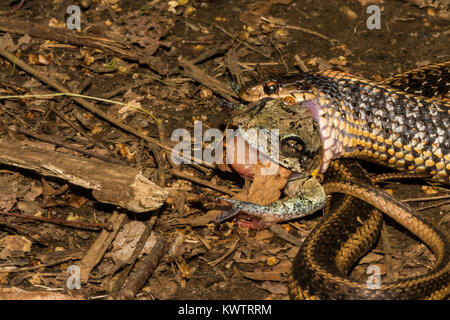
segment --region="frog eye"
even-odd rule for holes
[[[293,136],[281,139],[280,144],[280,151],[282,155],[289,157],[296,157],[298,158],[303,155],[305,147],[305,145],[301,138],[294,136]]]
[[[277,82],[273,80],[269,81],[267,81],[264,85],[264,92],[269,95],[274,94],[276,94],[279,90],[279,86]]]

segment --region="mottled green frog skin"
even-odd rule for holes
[[[322,157],[322,143],[319,131],[319,127],[308,109],[298,105],[288,105],[281,100],[267,99],[258,103],[254,106],[250,105],[248,109],[243,113],[233,119],[234,124],[238,127],[240,134],[248,144],[257,149],[274,161],[284,167],[302,176],[306,176],[319,167]],[[276,143],[272,142],[269,146],[258,144],[258,138],[254,133],[259,131],[268,133],[274,130],[278,130],[278,136],[273,137]]]
[[[322,144],[317,124],[307,109],[297,105],[286,105],[282,100],[266,99],[257,103],[251,104],[243,110],[234,119],[234,123],[237,127],[240,135],[249,145],[258,150],[278,164],[292,171],[295,177],[285,189],[286,198],[274,202],[268,205],[261,205],[230,199],[223,199],[233,205],[218,218],[217,223],[235,217],[249,221],[245,226],[257,229],[266,227],[272,224],[301,217],[312,213],[322,208],[325,204],[325,193],[321,185],[314,176],[314,172],[319,168],[322,157]],[[264,144],[259,143],[258,136],[254,132],[265,132],[271,135],[270,143]],[[278,130],[278,135],[273,133],[273,129]]]

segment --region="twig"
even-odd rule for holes
[[[57,146],[63,147],[67,149],[73,150],[82,154],[99,159],[103,161],[119,164],[122,164],[122,162],[103,156],[91,151],[80,148],[68,143],[61,141],[58,139],[45,135],[37,134],[25,129],[21,128],[17,128],[16,131],[39,140],[54,144]]]
[[[227,251],[224,255],[215,260],[208,262],[208,265],[213,266],[217,265],[218,264],[231,254],[235,249],[237,245],[238,241],[239,243],[240,238],[238,238]]]
[[[22,1],[14,8],[8,11],[5,15],[5,16],[9,16],[11,15],[22,7],[24,3],[24,0],[20,0]]]
[[[17,223],[14,223],[0,222],[0,226],[7,231],[12,231],[12,233],[24,236],[25,237],[31,241],[36,243],[43,247],[48,247],[52,244],[46,239],[42,240],[41,234],[35,231],[30,228],[18,226]]]
[[[107,249],[112,242],[122,225],[126,218],[126,214],[119,214],[115,211],[109,222],[113,227],[113,231],[109,232],[105,230],[103,230],[88,251],[79,264],[81,277],[81,282],[85,283],[88,281],[91,270],[99,263]]]
[[[193,19],[202,23],[208,24],[223,32],[225,34],[234,40],[243,45],[249,49],[266,58],[269,59],[270,59],[271,57],[272,56],[261,53],[261,50],[257,50],[259,49],[253,47],[245,42],[238,39],[232,34],[223,28],[216,24],[212,22],[204,21],[206,20],[195,18],[197,19]]]
[[[450,201],[445,201],[443,202],[438,203],[431,205],[427,206],[418,208],[414,208],[418,211],[426,210],[429,209],[442,206],[449,204],[450,204]]]
[[[299,12],[300,13],[305,16],[305,18],[309,19],[311,18],[310,16],[299,9],[297,7],[295,2],[292,6],[294,9],[295,10]]]
[[[120,87],[112,91],[111,91],[104,96],[105,99],[109,99],[117,95],[128,91],[129,90],[146,85],[155,81],[151,78],[147,78],[137,82],[123,86]]]
[[[160,121],[152,114],[148,111],[138,106],[132,105],[125,103],[120,102],[106,99],[102,98],[84,95],[68,92],[63,92],[59,93],[46,94],[34,95],[16,95],[4,96],[0,96],[0,100],[3,99],[17,99],[38,98],[42,98],[63,96],[67,96],[88,99],[95,100],[110,104],[115,104],[129,107],[134,108],[149,115],[156,123]]]
[[[128,280],[127,284],[121,289],[116,297],[118,299],[130,299],[134,298],[139,291],[146,283],[151,275],[159,264],[167,250],[168,245],[167,240],[161,237],[158,237],[154,245],[149,253],[145,257],[139,265],[137,269]]]
[[[20,168],[31,170],[45,176],[56,177],[92,191],[92,195],[97,201],[116,205],[135,212],[146,212],[160,208],[163,204],[168,195],[167,191],[144,177],[139,169],[107,162],[92,158],[88,159],[77,155],[32,147],[0,139],[0,163]]]
[[[153,230],[155,224],[158,218],[158,215],[153,215],[147,223],[146,228],[142,234],[139,240],[136,245],[135,249],[131,258],[130,259],[130,264],[122,271],[114,285],[112,292],[112,296],[119,296],[121,291],[119,291],[122,287],[126,279],[134,267],[137,260],[147,241]],[[127,298],[128,296],[132,294],[132,287],[125,287],[122,293],[124,295],[123,298]],[[137,286],[140,281],[136,279],[137,283],[133,284]],[[165,248],[164,245],[161,250]]]
[[[26,219],[45,222],[45,223],[49,223],[61,225],[74,227],[78,228],[91,230],[95,227],[94,231],[98,228],[110,230],[110,225],[106,224],[98,223],[93,223],[78,221],[71,221],[60,219],[47,218],[43,217],[25,215],[21,214],[10,213],[8,212],[0,211],[0,214],[3,215],[12,216],[17,218]]]
[[[389,237],[389,233],[386,226],[385,222],[383,221],[382,225],[381,234],[381,239],[383,247],[385,261],[386,271],[386,279],[389,283],[390,282],[392,281],[394,276],[393,272],[392,255],[390,252],[392,251],[391,243]]]
[[[0,31],[18,34],[25,34],[34,37],[42,38],[46,40],[52,40],[67,44],[69,43],[78,46],[85,46],[93,48],[97,48],[111,53],[125,59],[133,60],[146,65],[151,69],[159,74],[165,74],[168,72],[161,65],[158,58],[148,55],[145,50],[136,47],[129,49],[127,45],[116,40],[96,36],[63,28],[59,28],[51,27],[41,23],[34,23],[17,19],[3,17],[0,20]]]
[[[308,69],[304,62],[303,62],[297,53],[296,55],[295,53],[294,58],[296,61],[296,63],[303,73],[304,72],[308,72]]]
[[[85,129],[81,128],[59,111],[53,106],[53,102],[46,105],[49,109],[49,110],[56,114],[59,118],[65,122],[77,132],[78,132],[89,141],[94,144],[98,147],[100,148],[104,148],[104,146],[91,136],[87,133]],[[66,99],[67,100],[60,104],[61,107],[65,106],[70,100]]]
[[[276,27],[280,27],[288,29],[296,30],[313,35],[314,35],[328,41],[333,44],[335,43],[339,43],[339,41],[335,39],[330,38],[318,32],[311,30],[307,28],[296,26],[281,24],[275,22],[270,19],[263,17],[260,18],[265,22],[273,24]]]
[[[199,45],[211,45],[215,44],[215,41],[209,40],[183,40],[180,42],[184,44]]]
[[[117,95],[125,92],[132,89],[154,82],[158,82],[163,83],[163,84],[168,86],[177,87],[177,85],[173,83],[171,83],[175,81],[170,79],[163,80],[157,77],[153,77],[153,76],[146,74],[145,73],[146,78],[136,82],[128,85],[122,86],[110,92],[104,96],[105,99],[109,99]],[[179,81],[183,79],[175,79]]]
[[[80,260],[82,257],[83,253],[76,253],[66,257],[62,258],[48,263],[35,266],[16,268],[6,267],[0,268],[0,273],[5,272],[20,272],[36,270],[41,268],[53,266],[57,265],[73,260]]]
[[[280,225],[278,225],[277,224],[269,227],[269,228],[275,235],[284,240],[294,245],[299,247],[303,243],[300,238],[294,236],[290,234]]]
[[[221,45],[222,46],[216,47],[210,48],[210,49],[203,52],[203,53],[191,60],[191,63],[195,65],[204,61],[214,56],[224,55],[230,46],[232,45],[233,41],[230,41],[229,43]]]

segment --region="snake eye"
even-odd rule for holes
[[[304,142],[299,137],[294,136],[281,139],[280,144],[280,151],[282,155],[289,157],[295,157],[299,158],[304,152],[305,146]]]
[[[277,93],[279,89],[279,86],[277,82],[272,80],[267,82],[264,85],[264,92],[269,95]]]

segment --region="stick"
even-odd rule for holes
[[[79,46],[85,46],[93,48],[98,48],[102,50],[108,51],[120,57],[141,63],[146,65],[151,69],[159,74],[166,73],[166,70],[162,70],[157,58],[153,56],[148,56],[145,54],[145,50],[139,50],[138,48],[128,49],[126,45],[115,40],[103,37],[95,36],[62,28],[54,28],[41,23],[33,23],[11,18],[2,17],[0,20],[0,31],[21,34],[26,34],[35,37],[42,38],[46,40],[52,40],[67,44],[71,44]]]
[[[181,178],[192,181],[196,183],[210,188],[221,192],[230,195],[234,195],[234,193],[230,190],[228,188],[219,186],[214,184],[210,182],[187,174],[181,171],[174,169],[170,169],[172,170],[169,170],[172,174]]]
[[[146,283],[151,275],[159,264],[167,250],[167,240],[160,237],[157,240],[155,244],[149,253],[142,261],[137,269],[135,273],[132,274],[127,283],[120,291],[117,296],[117,299],[130,299],[134,298],[139,291]]]
[[[65,257],[64,257],[48,263],[37,265],[38,266],[22,267],[17,268],[15,267],[6,267],[0,268],[0,273],[7,272],[7,273],[12,272],[21,272],[37,270],[45,267],[49,267],[57,265],[64,263],[68,261],[76,260],[80,260],[82,258],[82,254],[80,253],[75,253]]]
[[[117,164],[105,162],[97,159],[88,159],[78,156],[26,146],[0,139],[0,163],[31,170],[43,175],[61,178],[71,183],[91,190],[94,197],[100,202],[114,204],[135,212],[145,212],[157,209],[162,206],[168,195],[167,191],[144,177],[137,169]]]
[[[47,223],[56,224],[89,230],[98,230],[99,228],[108,230],[109,226],[107,224],[97,223],[93,223],[78,221],[71,221],[60,219],[56,219],[36,216],[32,216],[1,211],[0,210],[0,215],[5,215],[14,217],[18,218],[44,222]]]
[[[43,141],[59,146],[63,147],[67,149],[75,151],[90,157],[96,158],[100,160],[112,163],[121,164],[121,162],[112,158],[107,157],[88,150],[83,149],[75,146],[69,143],[67,143],[56,138],[51,136],[38,134],[22,128],[17,128],[16,131],[39,140]]]
[[[189,77],[199,82],[210,89],[215,92],[229,101],[233,103],[238,103],[238,100],[236,100],[237,96],[235,93],[230,90],[226,89],[225,85],[218,80],[208,75],[195,66],[190,62],[186,60],[180,56],[178,60],[179,64],[184,70],[184,74]]]
[[[263,17],[261,17],[261,20],[265,22],[273,24],[276,27],[280,27],[288,29],[296,30],[313,35],[314,35],[328,41],[333,44],[335,43],[339,43],[339,41],[335,39],[330,38],[320,33],[303,27],[288,25],[283,24],[279,24],[275,22],[270,19]]]
[[[392,256],[391,251],[392,253],[391,241],[390,243],[389,233],[386,226],[385,222],[383,221],[381,232],[381,239],[383,247],[385,261],[386,271],[386,281],[390,282],[395,279],[394,278],[393,269]]]
[[[126,214],[119,214],[115,212],[110,219],[109,223],[113,225],[113,232],[108,232],[105,230],[102,231],[99,236],[92,245],[88,251],[79,264],[82,283],[87,283],[91,270],[99,263],[107,249],[110,245],[121,227],[123,223],[126,218]]]
[[[126,279],[134,267],[137,260],[147,241],[153,230],[155,224],[159,216],[155,215],[150,218],[150,219],[147,223],[145,229],[136,245],[135,249],[130,259],[130,263],[120,274],[117,280],[114,285],[114,287],[112,290],[112,296],[116,296],[120,291]],[[126,295],[131,294],[129,287],[124,294]]]

